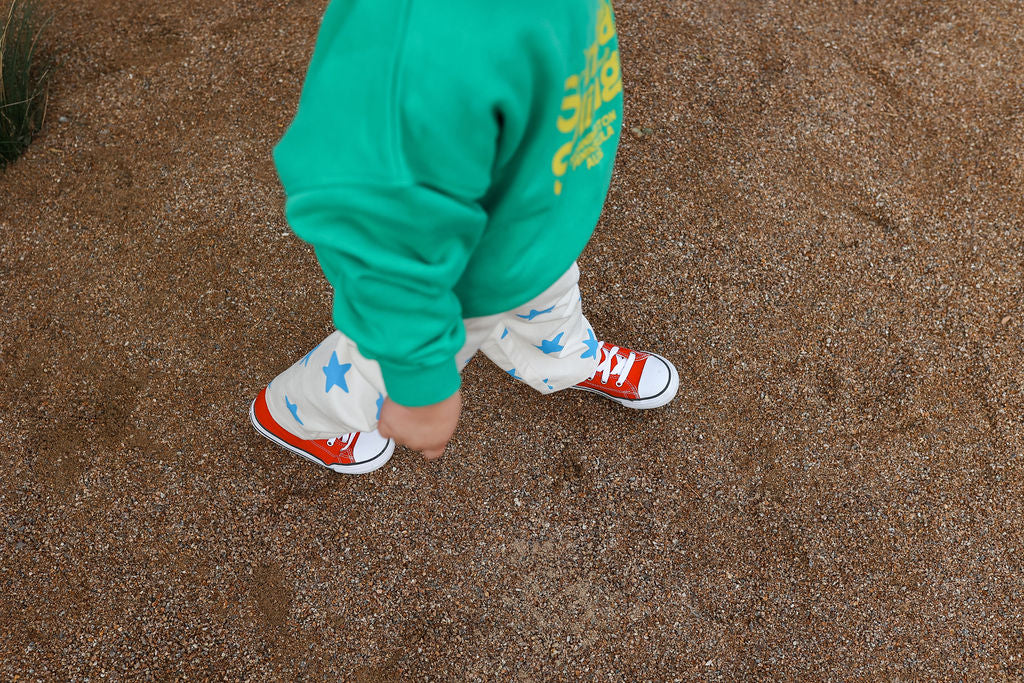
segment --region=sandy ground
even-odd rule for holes
[[[477,358],[465,373],[466,411],[448,456],[432,465],[403,450],[371,477],[343,478],[276,449],[247,425],[247,404],[262,385],[329,332],[329,292],[310,250],[288,234],[269,153],[294,109],[324,0],[183,2],[81,0],[57,4],[48,49],[61,55],[44,134],[0,179],[0,678],[43,679],[442,679],[802,679],[1019,678],[1024,676],[1024,255],[1024,10],[1018,2],[721,2],[623,0],[617,3],[626,83],[626,132],[604,218],[581,262],[587,314],[605,338],[659,351],[679,365],[684,389],[669,408],[639,415],[579,393],[542,398]]]

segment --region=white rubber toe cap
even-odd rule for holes
[[[637,389],[639,399],[626,404],[630,407],[641,409],[657,408],[668,403],[675,397],[679,385],[678,374],[675,367],[666,359],[656,354],[650,353],[646,362]]]
[[[369,432],[360,432],[357,440],[353,447],[352,452],[355,462],[351,464],[328,466],[338,472],[353,474],[359,474],[373,471],[383,466],[389,461],[395,449],[395,442],[380,435],[377,430]]]

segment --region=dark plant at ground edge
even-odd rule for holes
[[[0,170],[17,158],[40,129],[45,115],[48,81],[51,69],[49,65],[41,65],[37,57],[37,48],[40,35],[47,22],[38,22],[33,0],[12,0],[10,7],[0,33]]]

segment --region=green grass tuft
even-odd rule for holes
[[[47,99],[47,84],[51,69],[48,64],[41,66],[38,62],[36,52],[39,37],[46,24],[37,22],[33,0],[13,0],[0,31],[0,170],[18,157],[41,127],[44,119]]]

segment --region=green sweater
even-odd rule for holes
[[[539,294],[565,272],[582,251],[598,220],[610,180],[621,125],[622,105],[619,53],[611,6],[607,0],[333,0],[326,10],[296,115],[275,151],[275,162],[286,193],[286,217],[297,236],[310,243],[334,291],[333,323],[369,358],[379,362],[390,398],[406,406],[430,405],[455,393],[461,381],[453,358],[464,342],[463,319],[509,311]]]

